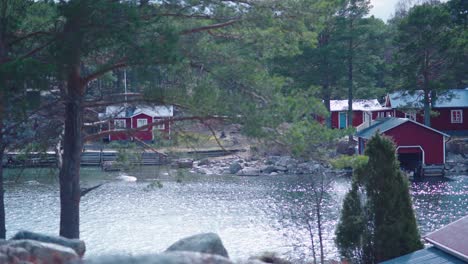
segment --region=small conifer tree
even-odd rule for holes
[[[355,171],[355,176],[353,180],[353,187],[344,202],[341,218],[337,230],[337,237],[336,241],[342,255],[347,258],[358,260],[357,262],[376,263],[406,254],[422,248],[423,247],[418,230],[409,192],[408,183],[400,169],[394,144],[390,138],[376,134],[367,143],[365,155],[369,157],[369,162]],[[358,185],[362,188],[364,201],[357,206]],[[358,225],[351,220],[362,218],[364,223]],[[359,255],[349,254],[351,249],[355,252],[363,252]],[[361,247],[361,251],[356,251],[356,246]]]

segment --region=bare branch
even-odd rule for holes
[[[182,31],[180,34],[181,35],[185,35],[189,34],[196,33],[213,29],[225,27],[233,24],[240,21],[240,19],[233,19],[235,20],[230,20],[222,23],[214,24],[208,26],[200,27]]]

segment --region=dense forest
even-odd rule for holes
[[[0,0],[0,161],[7,150],[25,148],[32,150],[56,148],[63,150],[59,179],[61,204],[60,235],[70,238],[79,238],[80,157],[84,142],[101,139],[103,135],[96,128],[99,124],[96,116],[105,106],[140,102],[162,105],[174,105],[182,114],[173,121],[222,119],[227,122],[242,124],[243,132],[250,136],[270,139],[288,147],[296,155],[308,157],[314,155],[330,141],[349,132],[331,130],[329,117],[322,126],[315,116],[329,116],[331,99],[358,99],[382,98],[386,93],[401,90],[423,90],[426,117],[430,116],[430,96],[447,89],[466,88],[468,80],[468,32],[467,28],[468,2],[463,0],[438,1],[430,0],[411,6],[409,1],[401,1],[392,19],[386,22],[369,15],[370,0],[185,0],[141,1],[77,0],[62,1]],[[0,238],[6,237],[3,189],[0,193]],[[2,170],[0,165],[0,186],[4,184]]]

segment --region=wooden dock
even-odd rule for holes
[[[172,159],[176,159],[182,156],[200,159],[200,158],[213,157],[233,154],[243,150],[208,150],[204,151],[189,151],[173,154],[168,156],[158,153],[146,151],[142,152],[136,152],[126,157],[127,158],[126,162],[136,165],[162,165],[169,164]],[[52,167],[57,165],[57,157],[54,152],[36,153],[29,153],[27,154],[15,152],[7,152],[2,163],[2,166],[7,167]],[[110,150],[85,150],[81,156],[81,166],[100,166],[102,167],[106,164],[114,164],[118,163],[119,153],[118,151]]]

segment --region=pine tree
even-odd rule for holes
[[[344,257],[359,257],[361,261],[368,263],[376,263],[406,254],[422,248],[423,246],[421,242],[409,193],[408,184],[399,167],[394,144],[389,138],[376,134],[367,143],[365,155],[369,157],[369,162],[361,168],[355,171],[355,177],[353,181],[353,188],[347,196],[344,203],[341,219],[337,231],[337,244]],[[364,193],[365,203],[362,210],[358,210],[356,197],[357,189],[355,185],[361,186]],[[360,246],[363,253],[360,257],[349,253],[355,246]],[[357,225],[349,222],[357,217],[363,217],[364,225]],[[361,243],[357,245],[358,239],[362,239]]]
[[[363,208],[361,204],[361,196],[359,192],[359,187],[357,182],[353,182],[352,188],[346,195],[343,202],[343,206],[341,216],[337,227],[336,234],[337,236],[336,241],[341,255],[350,260],[357,260],[362,259],[363,239],[363,230],[365,229],[364,214]]]

